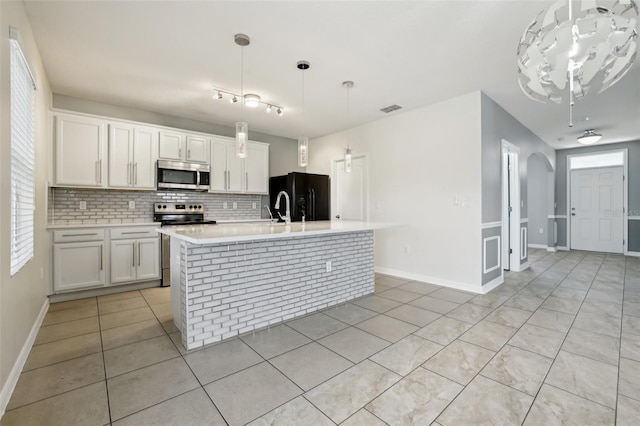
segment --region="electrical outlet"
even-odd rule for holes
[[[258,203],[254,202],[252,204],[252,209],[256,209],[257,208],[257,204]]]
[[[237,202],[233,202],[233,209],[237,209]]]
[[[332,270],[332,262],[330,261],[326,261],[326,272],[331,272]]]
[[[80,201],[79,204],[79,210],[86,210],[87,206],[86,201]]]
[[[228,204],[227,202],[223,202],[223,209],[227,209],[228,208]]]
[[[128,206],[129,210],[131,210],[135,209],[135,202],[136,201],[132,200],[128,202]]]

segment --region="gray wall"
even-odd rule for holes
[[[549,172],[543,159],[536,155],[531,155],[527,162],[527,194],[528,216],[528,223],[529,227],[528,234],[530,244],[542,245],[547,246],[548,242],[549,227],[548,222],[548,178]]]
[[[236,134],[234,127],[152,112],[124,106],[113,105],[89,100],[54,94],[53,99],[53,107],[55,108],[140,122],[200,132],[232,137]],[[297,164],[297,140],[256,132],[249,130],[250,139],[270,144],[270,176],[282,175],[292,171],[305,171],[304,167],[300,169]]]
[[[583,147],[556,151],[556,215],[567,215],[567,156],[571,155],[622,149],[628,149],[628,202],[629,216],[640,216],[640,141],[620,143]],[[636,220],[628,220],[629,232],[628,251],[640,251],[640,221]],[[567,227],[567,223],[566,219],[558,219],[558,246],[563,247],[568,247],[566,231]]]
[[[501,168],[503,139],[518,147],[520,151],[519,160],[520,186],[521,201],[525,204],[521,210],[521,218],[528,218],[527,173],[527,161],[530,156],[535,154],[544,156],[549,162],[551,168],[555,168],[555,153],[554,149],[533,133],[504,109],[484,93],[482,93],[481,100],[482,185],[482,223],[502,221],[502,173]],[[492,277],[483,275],[482,284],[490,281]],[[522,265],[527,262],[529,258],[525,258],[520,261]]]
[[[528,213],[527,186],[527,160],[533,153],[540,153],[547,158],[552,168],[555,168],[555,150],[518,121],[499,105],[483,93],[481,98],[482,144],[482,223],[501,221],[502,217],[501,206],[501,161],[502,139],[506,140],[520,149],[519,161],[521,198],[524,202],[524,206],[521,210],[521,217],[526,219]]]

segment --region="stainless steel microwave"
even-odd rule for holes
[[[157,165],[157,189],[177,189],[201,191],[208,191],[210,187],[210,166],[206,164],[180,162],[163,160],[158,160]]]

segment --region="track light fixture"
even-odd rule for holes
[[[267,113],[271,113],[274,107],[279,116],[283,115],[284,108],[275,104],[264,102],[258,94],[249,94],[243,95],[222,89],[217,88],[213,88],[213,93],[212,98],[215,100],[219,100],[227,97],[232,104],[238,103],[240,99],[243,99],[243,105],[252,108],[256,108],[264,104],[266,114]]]

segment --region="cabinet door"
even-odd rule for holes
[[[105,120],[64,114],[56,115],[55,168],[55,182],[59,185],[98,187],[106,186],[107,181],[106,177],[105,152]]]
[[[244,159],[237,157],[235,149],[235,141],[228,141],[227,146],[227,188],[228,192],[235,192],[237,193],[244,192],[244,183],[245,179],[244,174]]]
[[[226,175],[227,147],[228,140],[223,139],[211,138],[211,157],[210,192],[222,192],[226,191],[227,180]]]
[[[136,277],[135,240],[116,240],[111,242],[111,283],[114,284],[124,282],[134,281]]]
[[[140,189],[156,189],[156,184],[155,180],[156,172],[156,164],[158,157],[158,152],[159,130],[149,127],[136,127],[134,135],[133,154],[133,167],[132,178],[134,187]]]
[[[209,139],[205,137],[188,135],[186,139],[186,160],[196,162],[209,163]]]
[[[109,126],[109,186],[125,188],[130,187],[133,183],[133,164],[132,157],[133,133],[133,126],[119,123],[111,123]]]
[[[160,279],[160,251],[159,238],[149,238],[147,239],[141,239],[137,240],[137,252],[136,256],[137,260],[137,280]]]
[[[248,145],[248,155],[245,161],[245,189],[247,193],[264,194],[268,194],[269,172],[269,146],[261,143],[249,142]]]
[[[179,133],[167,131],[160,131],[159,154],[159,158],[173,160],[183,160],[185,154],[183,149],[184,139],[184,135]]]
[[[105,285],[105,257],[104,242],[101,241],[97,242],[82,242],[74,243],[54,244],[54,291],[61,291],[103,286]]]

